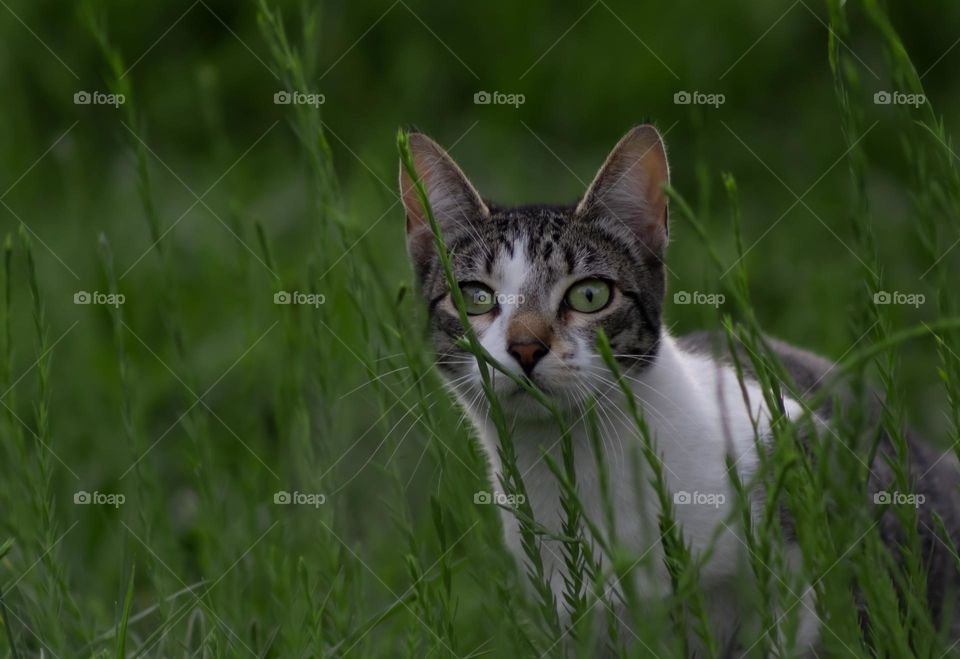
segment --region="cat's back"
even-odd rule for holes
[[[908,445],[909,477],[914,495],[923,495],[925,504],[918,508],[919,535],[926,554],[928,577],[928,598],[935,613],[939,613],[945,595],[960,587],[960,575],[950,546],[960,546],[960,466],[952,448],[937,449],[908,427],[904,431]],[[833,401],[837,399],[843,408],[857,403],[857,398],[839,381],[843,375],[831,360],[772,337],[763,337],[793,380],[799,392],[806,397],[830,386],[835,396],[829,396],[816,412],[824,419],[829,419],[836,412]],[[699,331],[679,338],[676,343],[682,350],[711,357],[725,363],[732,362],[727,345],[727,337],[723,331]],[[896,489],[894,471],[883,455],[878,455],[870,466],[871,474],[868,487],[870,494]],[[881,534],[889,547],[895,547],[904,540],[903,531],[890,511],[881,518]],[[879,425],[882,408],[882,393],[872,389],[866,396],[867,416],[872,424]],[[743,344],[736,342],[737,356],[747,376],[752,378],[754,374],[750,352]],[[888,434],[883,431],[879,453],[894,456],[895,450]],[[939,518],[951,538],[939,538]],[[954,625],[954,635],[960,634],[960,626]]]
[[[772,337],[766,336],[765,339],[794,381],[801,392],[814,393],[831,381],[831,376],[836,375],[833,362],[821,356]],[[725,333],[720,331],[703,330],[679,337],[677,343],[683,351],[706,355],[727,362],[731,361],[727,347],[727,339]],[[754,373],[750,352],[742,343],[736,342],[737,356],[745,372],[751,377]]]

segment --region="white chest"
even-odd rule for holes
[[[700,573],[707,586],[734,577],[745,547],[735,534],[736,522],[731,520],[736,496],[726,463],[729,454],[742,481],[750,479],[757,467],[756,435],[766,441],[770,419],[757,386],[747,383],[747,402],[733,370],[705,358],[680,352],[667,338],[655,364],[631,383],[663,466],[663,474],[677,523],[695,555],[713,543],[711,558]],[[618,391],[613,390],[598,401],[599,434],[609,479],[608,497],[611,504],[617,541],[633,555],[648,557],[651,569],[637,577],[643,589],[666,595],[669,583],[662,562],[658,521],[660,505],[650,479],[652,472],[640,450],[643,440]],[[514,421],[513,443],[527,495],[536,522],[559,535],[564,518],[559,482],[542,455],[550,454],[556,464],[562,464],[559,428],[554,422],[542,419],[526,421]],[[606,533],[604,497],[598,476],[597,460],[584,419],[576,414],[570,430],[575,459],[578,496],[585,514]],[[544,538],[542,554],[545,565],[553,574],[554,589],[562,588],[563,561],[559,541]],[[498,436],[489,422],[478,425],[482,442],[491,461],[495,484],[503,468],[497,456]],[[508,546],[522,559],[518,522],[510,511],[502,513]],[[797,415],[800,406],[787,400],[787,415]]]

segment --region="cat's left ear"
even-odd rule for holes
[[[656,257],[662,259],[667,240],[667,196],[662,187],[669,182],[669,170],[663,141],[658,131],[650,124],[634,127],[616,145],[599,171],[576,209],[579,216],[609,222],[619,228],[626,228]]]

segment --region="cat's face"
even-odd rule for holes
[[[595,349],[597,327],[602,327],[624,369],[641,369],[654,358],[659,339],[664,286],[663,255],[667,233],[666,198],[662,188],[668,179],[666,157],[659,134],[649,125],[633,129],[616,146],[578,206],[501,208],[484,203],[456,165],[437,144],[422,134],[409,135],[415,169],[425,187],[451,259],[454,275],[463,293],[471,324],[484,348],[505,367],[527,377],[561,405],[574,406],[594,391],[608,389],[612,378]],[[431,334],[441,370],[467,406],[481,402],[479,370],[475,358],[455,344],[465,333],[447,284],[426,216],[408,176],[401,166],[401,190],[407,213],[408,248],[429,309]],[[493,370],[494,386],[507,411],[543,410],[516,383]]]

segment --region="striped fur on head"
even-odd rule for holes
[[[604,369],[594,347],[597,326],[603,328],[624,368],[641,369],[655,358],[661,333],[661,315],[665,284],[663,259],[667,238],[667,202],[663,187],[668,181],[668,167],[662,139],[652,125],[634,127],[615,147],[579,203],[569,206],[502,207],[485,202],[447,153],[431,139],[419,133],[409,135],[414,167],[423,184],[450,256],[458,283],[480,282],[496,293],[496,303],[491,312],[469,318],[484,347],[505,366],[526,375],[549,394],[556,394],[559,400],[577,400],[602,377]],[[465,390],[478,384],[476,361],[454,343],[465,333],[450,295],[427,218],[405,169],[401,167],[400,187],[406,211],[408,248],[422,292],[429,306],[431,334],[440,368],[451,381],[463,380]],[[571,285],[592,277],[608,283],[612,292],[608,305],[593,313],[577,312],[566,303],[565,296]],[[515,346],[536,346],[539,357],[534,367],[519,357]],[[517,392],[514,384],[502,376],[494,382],[498,391],[508,398]]]

